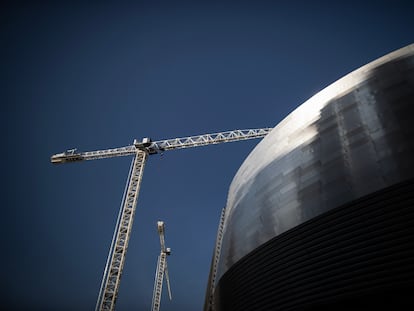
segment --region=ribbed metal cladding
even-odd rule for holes
[[[414,178],[343,205],[312,219],[274,238],[256,249],[244,257],[234,265],[222,276],[215,290],[215,310],[221,311],[244,310],[358,310],[376,309],[386,307],[396,310],[406,304],[414,308],[414,303],[411,298],[414,288]]]
[[[217,264],[217,275],[214,286],[224,273],[242,258],[267,241],[301,224],[337,207],[400,182],[414,177],[414,43],[382,57],[350,73],[323,89],[298,107],[279,123],[252,151],[238,170],[230,186],[227,198],[220,257]]]

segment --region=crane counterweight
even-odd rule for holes
[[[59,164],[62,163],[79,161],[83,160],[83,159],[80,153],[76,153],[76,148],[72,149],[70,149],[62,153],[56,154],[51,157],[51,162],[55,164]]]

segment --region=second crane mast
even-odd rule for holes
[[[85,152],[77,152],[75,148],[62,153],[56,154],[51,157],[51,162],[56,164],[114,157],[134,155],[134,157],[124,199],[121,208],[120,214],[108,258],[96,307],[96,310],[114,310],[119,288],[122,273],[134,218],[143,172],[148,155],[150,155],[170,150],[202,146],[265,137],[273,128],[261,128],[259,129],[237,130],[224,132],[164,140],[152,142],[149,138],[145,138],[140,142],[134,140],[133,145],[118,148]]]
[[[155,277],[153,294],[152,305],[152,311],[160,311],[160,306],[164,275],[165,275],[169,297],[170,301],[172,298],[170,284],[168,271],[167,260],[166,258],[171,254],[171,249],[166,247],[165,246],[165,225],[163,221],[157,221],[157,227],[159,235],[160,241],[161,250],[158,259],[156,273]]]

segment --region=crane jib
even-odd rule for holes
[[[230,142],[244,140],[260,138],[266,136],[273,128],[261,128],[259,129],[237,130],[224,132],[179,138],[156,141],[152,142],[150,138],[145,138],[141,141],[134,140],[133,145],[117,148],[77,153],[75,149],[71,149],[62,153],[56,154],[51,157],[51,163],[58,164],[72,162],[76,162],[84,160],[93,160],[114,157],[134,155],[139,149],[150,155],[160,153],[169,150],[180,149],[203,146]]]

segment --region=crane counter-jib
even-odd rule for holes
[[[93,151],[85,152],[76,152],[76,149],[69,150],[65,152],[56,154],[51,157],[51,162],[55,164],[60,164],[69,162],[73,162],[87,160],[93,160],[114,157],[133,155],[135,154],[137,150],[136,146],[133,145],[129,146],[111,149]]]

